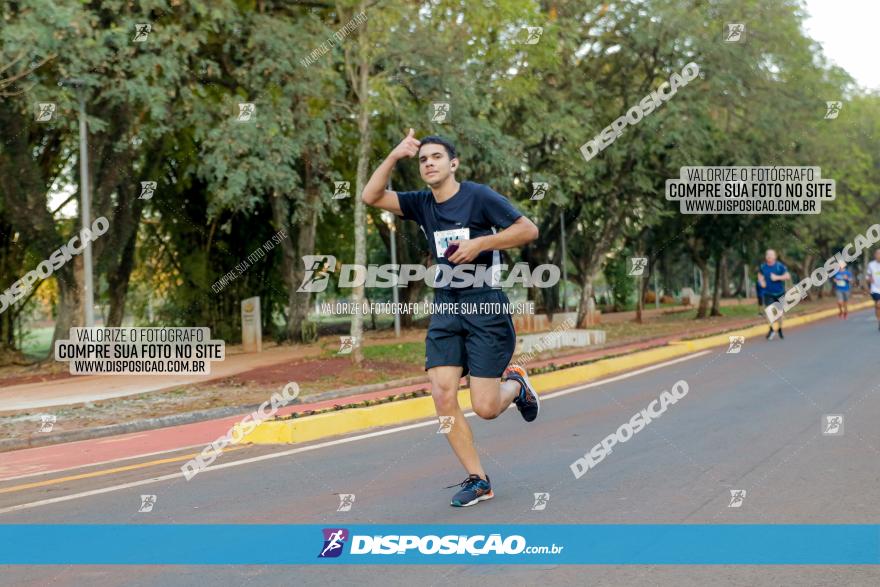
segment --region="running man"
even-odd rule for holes
[[[870,287],[870,294],[875,303],[875,315],[878,321],[878,328],[880,328],[880,249],[876,249],[874,253],[874,260],[868,264],[867,273],[868,282]]]
[[[760,265],[757,278],[760,287],[762,291],[763,303],[765,307],[779,301],[785,293],[785,281],[791,278],[785,265],[777,260],[776,252],[772,249],[768,249],[765,254],[765,262]],[[780,339],[784,339],[782,328],[783,320],[781,314],[778,320],[778,332]],[[767,340],[772,340],[775,335],[772,322],[766,336]]]
[[[847,319],[848,313],[848,301],[850,296],[850,292],[852,277],[852,273],[847,269],[845,261],[839,261],[840,270],[834,275],[833,280],[839,313],[838,318]]]
[[[455,282],[435,289],[434,304],[455,304],[458,309],[466,303],[470,311],[432,313],[426,340],[426,365],[437,415],[454,417],[447,436],[452,449],[468,474],[457,492],[451,500],[451,506],[466,507],[494,497],[490,481],[480,461],[469,425],[457,400],[460,378],[469,375],[471,403],[476,414],[485,419],[495,419],[514,402],[526,422],[534,421],[539,411],[539,399],[522,367],[509,364],[517,342],[510,313],[472,313],[480,304],[509,303],[508,297],[497,287],[494,270],[488,284],[475,283],[470,287],[455,287]],[[417,222],[425,235],[437,269],[442,265],[472,264],[491,268],[500,265],[500,250],[520,247],[538,238],[538,228],[505,198],[484,185],[467,181],[458,182],[454,176],[459,164],[454,145],[442,138],[432,135],[419,141],[411,130],[375,171],[363,191],[362,198],[365,203]],[[384,189],[397,161],[418,156],[420,176],[430,189],[400,193]]]

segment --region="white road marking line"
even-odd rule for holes
[[[394,433],[437,424],[435,419],[426,421],[324,442],[309,446],[296,448],[211,466],[200,471],[200,475],[210,471],[219,470],[329,447]],[[183,477],[183,473],[179,472],[147,479],[44,500],[0,508],[1,514],[37,507],[140,486],[152,483]],[[712,351],[706,350],[696,353],[598,381],[551,393],[541,399],[552,399],[593,387],[629,378],[641,374],[704,356]],[[476,415],[471,410],[464,417],[470,417]]]
[[[620,375],[598,381],[566,389],[541,396],[541,399],[550,399],[566,395],[589,388],[614,382],[657,369],[672,365],[710,354],[713,351],[705,350],[696,353],[640,369]]]
[[[66,496],[60,497],[8,507],[0,509],[0,514],[47,505],[109,492],[138,486],[182,476],[184,473],[175,473],[158,477],[114,486],[83,492]]]

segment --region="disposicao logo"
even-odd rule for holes
[[[327,528],[322,529],[324,540],[322,549],[317,558],[331,558],[338,557],[342,554],[344,545],[349,536],[349,530],[342,528]]]

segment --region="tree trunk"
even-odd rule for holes
[[[124,245],[118,266],[107,274],[109,300],[110,304],[109,315],[105,325],[111,327],[121,327],[124,316],[125,302],[131,274],[134,266],[137,231],[135,230],[130,235]]]
[[[595,276],[588,274],[583,283],[578,307],[577,322],[577,328],[586,328],[595,325],[596,318],[595,313],[595,303],[593,299],[594,289],[593,281]]]
[[[730,283],[728,268],[728,261],[726,252],[722,254],[721,271],[721,296],[724,298],[731,298]]]
[[[358,40],[356,49],[357,63],[351,69],[355,69],[357,78],[352,80],[358,105],[358,119],[359,141],[355,198],[354,207],[355,255],[354,264],[359,265],[366,265],[366,221],[365,205],[362,199],[362,192],[366,184],[371,146],[370,101],[370,63],[368,57],[367,34],[368,22],[358,28]],[[357,311],[352,317],[350,331],[353,349],[351,354],[352,362],[359,366],[363,361],[362,341],[363,343],[363,314]],[[364,285],[353,288],[352,302],[360,306],[365,301]],[[359,8],[363,11],[366,7],[362,2]],[[350,54],[346,50],[346,58]]]
[[[701,279],[701,286],[700,299],[696,317],[698,319],[706,318],[709,310],[709,303],[708,264],[702,259],[696,263],[700,273]]]
[[[734,273],[737,283],[736,290],[734,293],[734,297],[741,297],[748,298],[750,294],[747,287],[744,268],[744,263],[737,263],[735,266]]]
[[[82,255],[77,255],[68,263],[59,268],[55,273],[59,290],[59,299],[57,309],[57,315],[53,337],[50,347],[50,358],[54,359],[55,340],[68,340],[70,333],[70,327],[83,326],[83,299],[82,292],[77,286],[77,278],[75,274],[82,275],[83,271]]]
[[[428,264],[429,262],[418,245],[425,237],[414,222],[397,222],[398,234],[398,263],[402,264],[411,263],[417,263]],[[416,303],[422,299],[426,287],[423,280],[411,282],[404,288],[400,289],[401,302]],[[413,314],[403,313],[400,317],[402,328],[408,328],[413,326],[414,318]],[[413,254],[412,248],[416,248],[417,252]]]
[[[93,217],[106,216],[110,223],[110,230],[93,244],[93,254],[96,285],[103,274],[108,281],[109,311],[106,321],[107,326],[120,327],[123,321],[126,298],[130,282],[131,273],[134,269],[138,230],[143,216],[145,201],[138,198],[139,193],[127,184],[128,176],[125,170],[131,170],[133,155],[130,149],[109,157],[94,173],[102,172],[95,183]],[[154,161],[145,172],[147,177],[159,177],[161,172],[161,157]],[[115,192],[118,196],[118,202],[113,205],[110,195]]]
[[[799,273],[799,277],[802,279],[809,276],[813,265],[814,255],[810,254],[807,254],[804,259],[802,263],[797,267]],[[812,300],[812,287],[807,293],[805,300]]]
[[[305,266],[300,260],[302,255],[313,254],[317,217],[317,208],[318,194],[317,187],[311,179],[311,166],[306,158],[305,189],[305,200],[296,224],[299,230],[294,231],[290,216],[289,203],[285,196],[274,192],[272,196],[272,205],[273,223],[276,230],[283,230],[285,235],[280,242],[282,253],[281,271],[288,293],[288,311],[285,329],[282,338],[302,343],[302,324],[307,318],[311,301],[311,294],[297,291],[305,277]]]
[[[23,269],[24,249],[20,243],[14,241],[14,227],[5,221],[2,210],[0,208],[0,287],[4,288],[18,279],[24,273]],[[0,313],[0,357],[9,352],[15,352],[14,322],[13,318],[16,314],[11,306]]]
[[[295,283],[300,284],[305,277],[305,266],[299,260],[305,255],[314,254],[318,209],[319,195],[318,188],[309,171],[307,175],[307,182],[305,190],[305,202],[301,209],[301,213],[297,215],[297,224],[298,232],[291,226],[284,227],[288,237],[283,241],[292,240],[296,235],[296,246],[295,263],[292,276]],[[296,293],[297,285],[290,293],[294,296],[289,300],[288,333],[295,332],[293,340],[302,342],[302,324],[307,320],[311,302],[311,293]]]
[[[637,288],[636,313],[635,322],[640,324],[643,323],[643,311],[644,301],[643,280],[643,276],[639,274],[637,281],[636,290]],[[636,256],[641,257],[641,253],[637,253]]]
[[[724,254],[719,254],[716,257],[713,294],[710,316],[721,316],[720,308],[721,288],[723,268],[727,262]]]

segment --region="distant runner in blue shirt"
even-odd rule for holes
[[[853,277],[851,272],[847,269],[845,261],[839,261],[840,270],[833,276],[833,280],[839,313],[839,318],[847,319],[848,311],[848,301],[850,296],[851,284]]]
[[[785,281],[791,278],[786,266],[777,260],[776,252],[772,249],[768,249],[765,254],[765,262],[760,265],[757,277],[759,287],[761,288],[764,306],[768,306],[780,300],[783,296],[785,292]],[[775,335],[772,322],[766,336],[767,340],[772,340]],[[782,328],[782,315],[778,320],[778,331],[780,339],[784,339]]]

